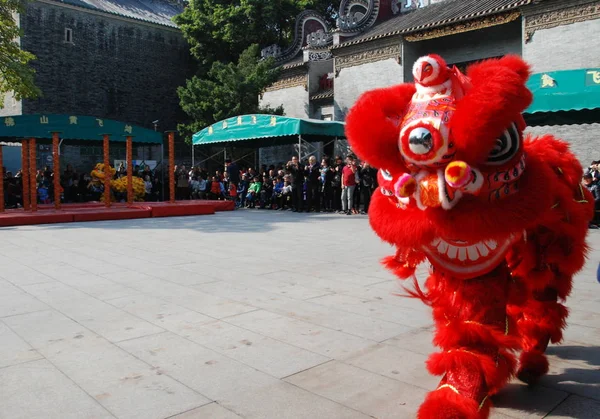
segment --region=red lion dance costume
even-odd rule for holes
[[[413,277],[417,265],[426,260],[432,265],[424,292],[415,280],[416,291],[408,291],[431,306],[436,327],[434,342],[442,351],[429,357],[427,366],[431,374],[443,376],[438,388],[428,394],[418,413],[418,418],[487,418],[491,407],[490,397],[499,391],[515,373],[524,383],[533,384],[548,371],[548,362],[544,353],[549,342],[560,342],[568,311],[561,303],[570,293],[572,277],[584,265],[586,250],[585,236],[594,210],[592,196],[581,185],[582,168],[566,143],[548,135],[537,138],[523,138],[525,123],[521,115],[533,99],[525,84],[530,72],[527,64],[515,55],[484,61],[470,67],[465,77],[457,68],[449,68],[440,56],[430,55],[419,59],[412,68],[415,82],[367,92],[359,99],[347,118],[347,134],[352,147],[359,157],[380,169],[378,177],[380,188],[375,192],[369,212],[372,227],[382,239],[396,246],[396,255],[384,259],[384,264],[402,279]],[[521,351],[517,367],[515,351]]]

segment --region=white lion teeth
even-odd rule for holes
[[[451,259],[456,259],[458,251],[458,248],[455,246],[449,245],[448,247],[447,256]]]
[[[479,254],[476,246],[469,246],[467,249],[468,256],[471,261],[475,261],[479,259]]]
[[[437,249],[440,254],[444,254],[447,252],[449,245],[445,242],[444,241],[440,241],[439,246],[438,244]]]
[[[478,243],[474,246],[476,246],[477,250],[482,257],[484,257],[488,256],[489,252],[489,250],[484,243]]]
[[[497,242],[493,240],[488,240],[490,241],[486,241],[485,243],[490,249],[491,250],[495,250],[497,247]]]
[[[494,240],[488,240],[468,246],[456,246],[451,244],[440,238],[436,238],[431,243],[431,248],[436,249],[439,254],[447,256],[450,259],[456,259],[463,263],[468,260],[473,261],[478,261],[481,257],[485,258],[489,256],[490,252],[498,248],[498,243]]]

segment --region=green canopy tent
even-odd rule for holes
[[[31,180],[31,209],[36,210],[35,174],[36,170],[35,151],[36,142],[52,141],[52,159],[55,171],[59,170],[60,141],[67,139],[75,141],[103,141],[104,145],[105,165],[109,163],[108,159],[109,141],[126,142],[129,150],[133,142],[139,143],[162,144],[163,140],[161,133],[127,123],[106,119],[88,116],[45,114],[25,115],[0,117],[0,140],[18,141],[25,145],[30,144],[28,153],[23,153],[22,162],[29,166],[28,175]],[[60,209],[60,176],[54,176],[55,208]],[[108,181],[105,181],[105,205],[110,206]],[[128,167],[128,184],[131,185],[131,171]],[[128,193],[128,201],[132,200],[132,193]],[[0,199],[0,211],[3,211],[3,203]],[[128,161],[131,161],[131,152],[128,152]],[[0,168],[3,163],[0,159]]]
[[[28,115],[0,117],[0,138],[23,138],[52,139],[52,132],[59,132],[61,139],[88,141],[102,141],[102,135],[106,134],[110,136],[111,141],[126,142],[125,136],[132,136],[135,143],[146,143],[163,144],[163,134],[158,132],[131,124],[107,119],[97,118],[89,116],[65,115],[39,115]]]
[[[273,115],[255,114],[232,117],[216,123],[194,134],[192,138],[192,154],[196,145],[213,145],[218,144],[231,145],[244,140],[246,145],[256,148],[297,143],[301,146],[303,142],[307,143],[332,139],[345,138],[345,123],[334,121],[324,121],[312,119],[304,119]],[[299,159],[303,157],[299,154]]]
[[[525,119],[529,125],[554,125],[585,124],[600,122],[600,69],[577,69],[533,74],[526,85],[533,92],[533,102],[525,112]]]

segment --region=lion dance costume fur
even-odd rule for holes
[[[548,371],[548,362],[544,353],[549,342],[560,342],[568,311],[562,303],[569,294],[573,275],[583,267],[587,248],[585,238],[594,209],[591,194],[581,186],[582,167],[564,142],[548,135],[537,138],[524,138],[525,124],[522,113],[532,102],[532,94],[525,86],[530,73],[528,65],[517,56],[489,60],[470,66],[465,77],[457,68],[449,68],[440,56],[430,55],[418,59],[413,68],[414,82],[366,92],[351,110],[347,119],[347,134],[352,147],[360,158],[379,168],[379,188],[374,194],[369,213],[372,227],[379,236],[396,247],[396,255],[383,260],[384,265],[402,279],[413,277],[415,289],[407,292],[431,305],[436,329],[433,342],[441,351],[430,356],[427,366],[431,374],[443,376],[437,389],[429,393],[419,410],[418,418],[488,418],[492,397],[515,375],[530,386]],[[414,277],[416,266],[426,260],[432,265],[423,291]]]

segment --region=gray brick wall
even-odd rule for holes
[[[550,134],[569,142],[571,149],[585,168],[594,160],[600,160],[600,123],[573,125],[545,126],[528,127],[525,132],[537,136]]]
[[[404,77],[406,81],[412,81],[412,65],[419,57],[429,54],[437,54],[446,60],[448,64],[453,64],[499,56],[511,53],[521,55],[522,49],[522,32],[521,21],[519,20],[506,24],[484,29],[417,42],[404,42]]]
[[[596,19],[552,28],[537,30],[528,44],[523,42],[523,58],[532,64],[533,72],[537,73],[541,72],[596,67],[600,67],[600,19]]]
[[[89,115],[125,121],[151,128],[153,120],[161,119],[159,130],[173,129],[182,116],[176,91],[177,87],[184,84],[187,73],[188,56],[187,47],[180,32],[158,26],[153,26],[43,3],[31,2],[21,20],[23,30],[22,47],[38,56],[33,66],[37,72],[36,82],[44,96],[38,100],[25,100],[23,106],[23,114],[48,113]],[[73,44],[65,42],[65,28],[72,28]]]
[[[309,95],[304,86],[296,86],[272,91],[265,92],[260,102],[261,106],[265,106],[268,105],[274,108],[283,104],[285,114],[286,116],[298,118],[308,118],[310,113],[309,104]]]
[[[341,69],[338,76],[334,80],[335,97],[334,98],[335,120],[344,120],[348,111],[354,104],[360,95],[365,92],[376,88],[385,87],[397,84],[403,81],[403,72],[402,67],[394,58]]]

